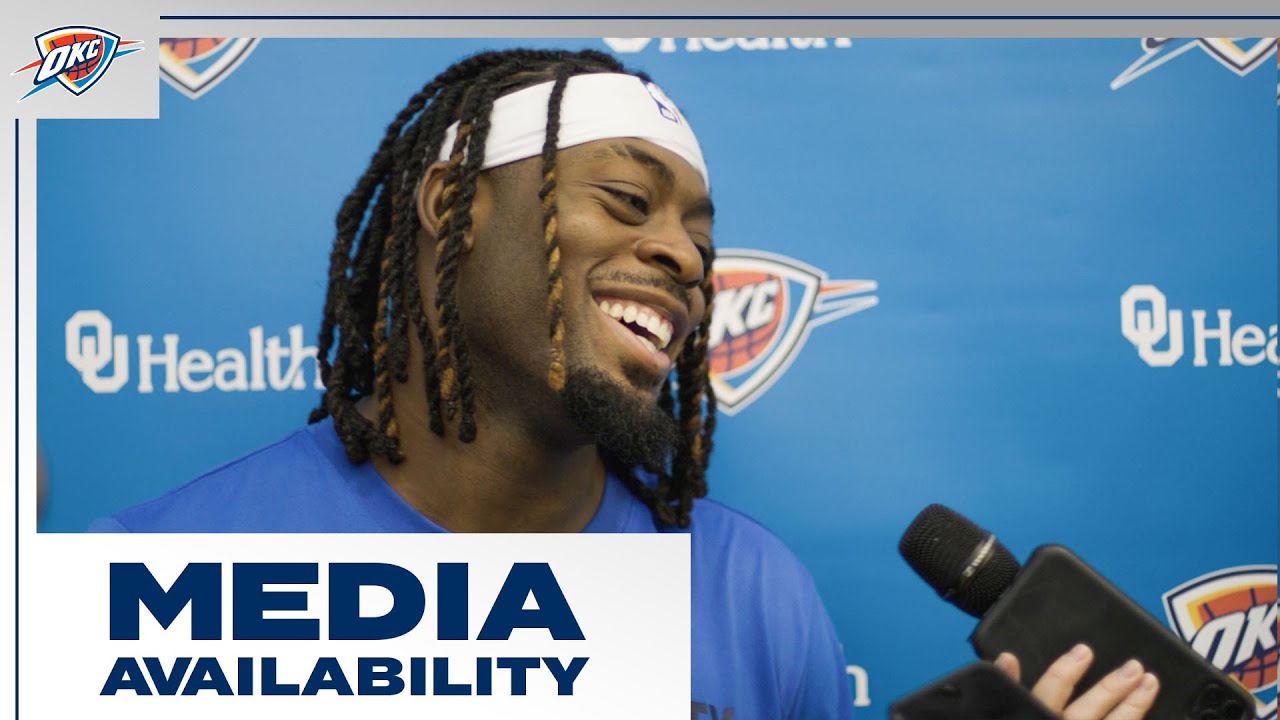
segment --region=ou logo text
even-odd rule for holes
[[[113,337],[111,320],[99,310],[82,310],[75,313],[65,324],[66,339],[65,346],[67,362],[80,373],[82,381],[95,393],[112,393],[120,390],[129,379],[128,347],[129,343],[128,337],[121,335]],[[106,376],[99,374],[115,361],[111,375]]]
[[[1253,366],[1267,361],[1274,365],[1280,364],[1276,349],[1277,327],[1275,323],[1265,328],[1259,324],[1235,323],[1232,309],[1218,309],[1212,316],[1205,309],[1191,309],[1191,342],[1193,353],[1192,363],[1195,367],[1236,365]],[[1178,362],[1185,354],[1184,315],[1183,310],[1169,309],[1166,295],[1155,285],[1133,285],[1121,297],[1121,334],[1134,345],[1140,358],[1152,367],[1169,367]],[[1164,349],[1156,349],[1159,344],[1165,344]]]

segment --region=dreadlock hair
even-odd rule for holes
[[[644,73],[630,72],[611,56],[592,50],[574,52],[521,49],[477,54],[452,65],[412,96],[388,127],[368,167],[339,208],[316,359],[326,391],[308,419],[312,424],[330,415],[351,463],[362,463],[377,455],[397,464],[404,459],[392,399],[392,382],[407,382],[411,329],[422,348],[429,426],[438,436],[445,436],[447,423],[456,418],[458,439],[467,443],[476,439],[475,404],[468,349],[455,298],[463,240],[471,225],[471,210],[495,98],[541,82],[554,82],[549,102],[539,198],[542,206],[548,293],[548,336],[552,353],[546,382],[557,393],[564,387],[566,372],[559,243],[557,238],[556,153],[561,101],[569,77],[590,73],[629,73],[649,82]],[[630,491],[648,506],[658,524],[688,527],[693,499],[706,496],[706,473],[717,406],[708,381],[707,344],[714,284],[708,271],[701,286],[708,310],[677,361],[675,382],[665,383],[658,404],[680,427],[680,439],[664,466],[645,466],[655,479],[646,484],[632,468],[615,468]],[[418,181],[441,151],[447,127],[458,122],[455,142],[444,175],[438,236],[435,247],[436,327],[429,323],[416,271],[418,222],[414,198]],[[376,422],[358,412],[356,403],[367,396],[376,400]]]

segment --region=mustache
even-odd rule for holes
[[[593,279],[625,284],[655,288],[673,297],[687,309],[691,308],[690,297],[688,288],[676,282],[670,277],[666,275],[645,275],[621,271],[612,271]]]

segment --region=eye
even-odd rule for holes
[[[703,268],[709,271],[714,260],[714,250],[708,245],[703,245],[695,242],[695,246],[700,256]]]
[[[648,215],[650,207],[648,200],[642,196],[612,187],[604,187],[603,189],[612,196],[642,215]]]

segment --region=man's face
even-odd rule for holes
[[[565,264],[566,352],[569,371],[563,397],[566,410],[579,426],[591,430],[598,444],[622,464],[660,465],[670,453],[677,436],[677,426],[653,401],[689,336],[707,310],[700,284],[709,268],[712,211],[699,174],[678,156],[641,141],[607,141],[596,146],[586,145],[562,153],[563,171],[559,206],[560,234]],[[579,286],[571,294],[569,282]]]
[[[668,444],[675,431],[658,425],[671,423],[656,406],[656,397],[688,337],[708,310],[700,286],[711,251],[712,208],[700,173],[676,154],[636,138],[591,142],[561,151],[557,159],[557,215],[568,377],[564,397],[570,419],[608,448],[600,433],[615,439],[630,434],[655,435],[654,442]],[[511,368],[526,382],[545,383],[550,347],[547,304],[546,261],[537,191],[541,184],[540,161],[534,158],[496,170],[491,193],[476,195],[476,245],[463,270],[470,296],[462,305],[469,339],[474,345],[507,355]],[[641,462],[654,459],[629,457],[633,452],[613,449],[623,462]],[[651,447],[635,452],[651,457]]]
[[[711,252],[711,206],[700,175],[678,155],[640,140],[604,140],[568,149],[559,155],[558,224],[565,289],[566,352],[571,366],[591,366],[641,396],[655,397],[689,336],[707,311],[700,287]]]

